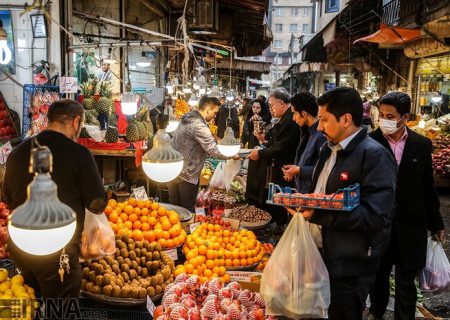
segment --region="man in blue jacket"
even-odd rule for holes
[[[331,303],[329,307],[329,320],[353,320],[362,319],[362,314],[369,291],[374,281],[381,257],[386,249],[389,239],[391,216],[394,203],[397,169],[397,164],[388,150],[372,139],[368,137],[365,129],[361,128],[363,114],[362,101],[357,91],[351,88],[342,87],[327,92],[318,99],[319,110],[318,114],[319,122],[318,130],[326,136],[328,143],[323,146],[313,175],[312,190],[316,193],[330,194],[356,183],[360,183],[360,205],[351,212],[342,212],[323,209],[303,211],[303,216],[311,222],[322,226],[323,246],[323,256],[330,278]]]
[[[301,140],[297,149],[294,165],[284,165],[283,170],[285,180],[290,181],[295,177],[296,181],[296,188],[299,193],[310,193],[313,171],[319,157],[320,150],[326,140],[325,136],[317,129],[319,122],[317,117],[318,111],[318,106],[315,96],[308,92],[303,92],[295,95],[291,99],[291,108],[293,112],[293,120],[301,127],[307,127],[302,134]]]

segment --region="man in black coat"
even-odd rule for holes
[[[217,136],[219,139],[223,139],[225,131],[227,126],[231,126],[233,132],[236,139],[238,139],[240,135],[240,129],[238,113],[237,109],[234,104],[226,101],[225,97],[220,98],[221,106],[218,113],[217,113],[215,122],[218,127],[217,130]]]
[[[342,87],[332,90],[319,97],[318,102],[319,131],[323,132],[328,141],[322,148],[313,176],[312,189],[314,193],[332,194],[339,189],[348,187],[356,183],[360,183],[360,204],[350,212],[343,212],[324,209],[305,210],[302,215],[311,222],[322,226],[323,248],[323,256],[330,278],[331,303],[329,307],[328,314],[330,320],[355,320],[362,319],[362,314],[369,291],[374,281],[381,257],[387,247],[395,190],[397,170],[394,158],[383,146],[367,136],[366,130],[361,127],[363,112],[362,101],[356,89]]]
[[[284,89],[276,89],[270,92],[269,103],[273,116],[280,119],[277,124],[273,127],[272,134],[272,139],[260,149],[254,149],[246,158],[255,161],[259,159],[265,159],[271,164],[268,168],[268,176],[271,182],[283,186],[294,186],[294,181],[288,182],[284,180],[284,174],[282,169],[284,165],[292,164],[295,159],[295,151],[299,143],[300,137],[300,127],[294,122],[290,102],[290,94]],[[286,211],[282,208],[277,206],[272,206],[270,211],[278,225],[284,225],[287,221]],[[266,187],[261,184],[260,188]]]
[[[440,205],[434,184],[432,165],[432,144],[429,139],[418,134],[406,127],[405,123],[409,120],[411,101],[407,94],[399,92],[390,92],[380,99],[380,128],[369,135],[384,146],[389,152],[395,156],[399,168],[397,182],[396,205],[389,248],[382,259],[375,283],[370,295],[371,304],[370,311],[370,319],[382,319],[389,300],[389,278],[394,264],[395,266],[395,308],[394,315],[395,319],[415,319],[416,302],[417,298],[414,280],[417,274],[426,264],[427,230],[431,231],[436,240],[443,241],[445,236],[444,227],[439,209]]]

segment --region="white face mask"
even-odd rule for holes
[[[383,134],[390,135],[394,134],[403,126],[397,127],[397,124],[398,122],[394,120],[380,119],[379,122],[380,128],[383,133]]]

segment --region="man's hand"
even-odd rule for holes
[[[230,158],[233,160],[244,160],[239,156],[241,155],[237,154],[232,157]]]
[[[443,242],[445,241],[445,230],[440,230],[436,232],[432,237],[433,240]]]
[[[292,180],[292,178],[299,174],[300,170],[300,167],[293,165],[284,165],[282,168],[283,173],[285,177],[289,177],[290,179],[288,181]]]
[[[314,209],[307,209],[303,211],[298,211],[294,209],[290,208],[286,208],[287,211],[292,215],[298,214],[297,213],[297,212],[301,213],[305,219],[305,220],[309,220],[312,216],[314,213]]]
[[[253,133],[256,138],[257,138],[260,143],[265,143],[265,135],[264,133],[260,133],[260,134],[253,132],[255,133]]]
[[[259,158],[258,150],[257,149],[253,149],[255,150],[252,150],[250,154],[245,158],[247,159],[251,159],[249,160],[257,161]]]

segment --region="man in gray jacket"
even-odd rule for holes
[[[221,154],[213,137],[208,124],[215,116],[218,111],[221,104],[217,98],[209,97],[205,95],[200,99],[198,110],[193,110],[182,117],[180,124],[174,134],[172,142],[173,147],[183,155],[184,161],[183,169],[178,178],[168,183],[169,200],[171,204],[178,205],[194,212],[199,185],[199,180],[200,174],[207,156],[223,160],[230,159]]]

